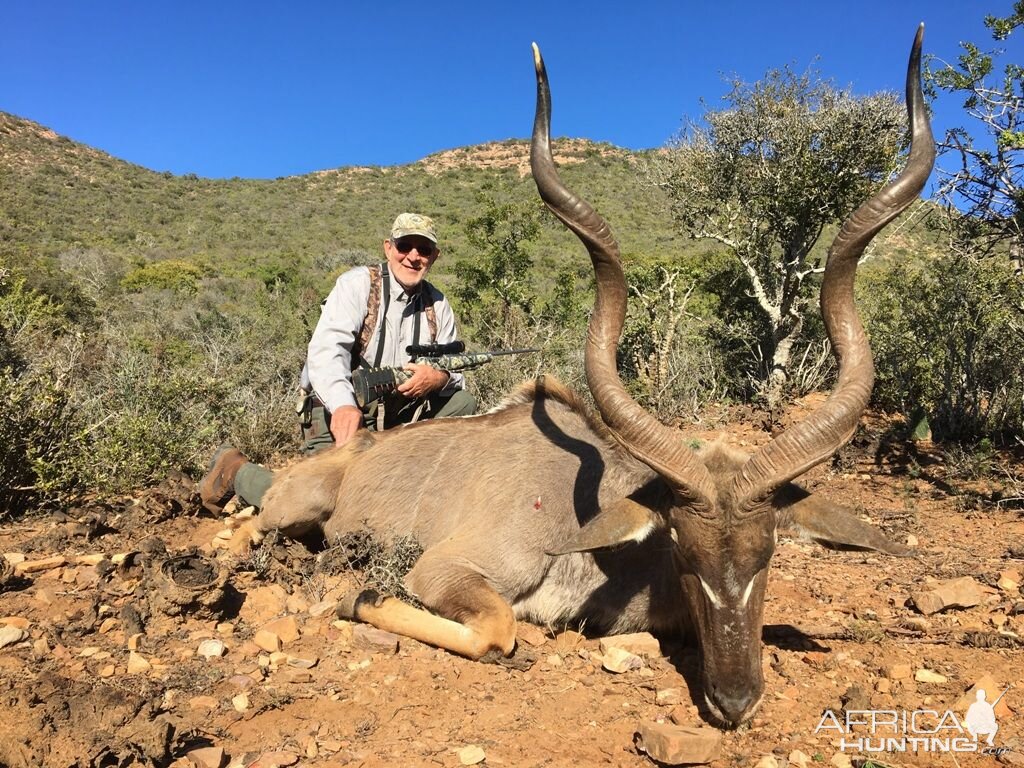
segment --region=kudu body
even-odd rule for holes
[[[430,612],[365,592],[343,606],[349,616],[473,657],[514,650],[516,618],[552,625],[583,621],[590,630],[617,632],[645,629],[668,633],[693,632],[701,644],[704,699],[716,720],[732,727],[750,718],[763,693],[760,646],[764,595],[778,528],[788,524],[821,541],[903,555],[904,549],[852,515],[807,494],[789,481],[825,459],[849,440],[866,405],[873,378],[870,352],[853,303],[853,280],[858,257],[872,236],[916,198],[930,172],[935,153],[919,85],[920,30],[912,51],[906,86],[913,144],[905,172],[851,215],[832,245],[821,291],[822,314],[839,364],[838,386],[820,409],[748,457],[717,443],[692,452],[678,433],[661,425],[626,394],[615,369],[615,352],[625,314],[626,286],[615,241],[604,221],[560,182],[550,151],[550,99],[544,65],[535,47],[538,97],[530,160],[539,192],[549,207],[587,245],[597,276],[596,300],[586,343],[586,376],[601,417],[588,412],[570,391],[551,379],[525,385],[495,412],[481,416],[427,422],[379,434],[362,433],[342,448],[304,460],[278,475],[247,535],[254,539],[275,528],[294,535],[319,527],[328,539],[365,528],[385,539],[412,534],[424,551],[405,581]]]

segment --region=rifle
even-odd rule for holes
[[[492,361],[494,357],[539,352],[538,348],[503,350],[478,353],[464,353],[465,346],[461,340],[447,344],[411,345],[405,349],[412,358],[411,362],[428,365],[436,369],[451,373],[479,367]],[[355,369],[352,373],[352,382],[357,402],[361,408],[387,394],[396,390],[398,386],[411,378],[414,373],[399,367],[383,367],[376,368],[369,366]]]

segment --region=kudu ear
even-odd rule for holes
[[[574,537],[558,548],[546,552],[550,555],[558,555],[595,550],[629,542],[637,542],[643,540],[655,530],[664,525],[663,517],[648,507],[629,498],[623,498],[603,508],[591,521],[584,525]]]
[[[874,550],[888,555],[904,557],[915,555],[913,551],[901,544],[891,541],[877,528],[861,520],[849,509],[812,494],[794,483],[786,483],[774,494],[773,502],[780,510],[780,529],[793,531],[800,536],[810,538],[827,545]]]

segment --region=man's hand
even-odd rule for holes
[[[341,406],[331,414],[330,430],[337,447],[341,447],[354,436],[363,423],[362,411],[357,406]]]
[[[404,366],[405,370],[413,372],[413,376],[407,381],[398,386],[397,391],[406,397],[412,399],[424,397],[443,388],[450,378],[448,373],[437,369],[429,365],[414,363],[409,363]]]

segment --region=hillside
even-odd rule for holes
[[[197,261],[216,273],[233,274],[263,263],[336,262],[339,255],[356,250],[376,256],[390,220],[401,210],[423,210],[438,218],[448,256],[470,257],[462,223],[480,212],[480,194],[503,200],[535,200],[536,192],[528,173],[528,143],[518,140],[447,150],[406,166],[341,168],[272,180],[217,180],[155,172],[123,161],[70,140],[30,121],[0,112],[0,250],[19,261],[54,258],[70,248],[105,249],[138,260],[171,258]],[[579,139],[557,141],[556,151],[568,182],[577,186],[614,224],[625,254],[694,246],[672,234],[659,191],[641,186],[635,169],[639,154]],[[579,247],[560,225],[548,225],[534,248],[541,262],[569,252],[579,255]],[[444,259],[437,267],[442,277],[455,259]]]

